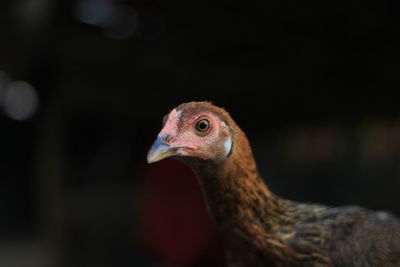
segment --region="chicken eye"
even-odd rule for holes
[[[202,132],[203,133],[209,130],[210,126],[210,122],[206,119],[202,119],[200,120],[195,124],[195,128],[198,132]]]

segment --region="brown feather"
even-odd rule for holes
[[[231,154],[225,160],[211,160],[189,157],[176,157],[192,168],[197,175],[201,184],[209,210],[216,222],[228,248],[236,260],[244,266],[389,266],[400,266],[400,222],[395,217],[383,212],[377,213],[356,207],[347,207],[333,208],[324,206],[298,203],[280,198],[271,192],[263,181],[258,172],[251,148],[245,134],[226,111],[207,102],[191,102],[180,105],[175,109],[182,111],[181,122],[189,119],[199,112],[212,112],[228,125],[233,142]]]

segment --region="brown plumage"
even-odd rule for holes
[[[234,262],[242,266],[385,266],[400,266],[400,221],[389,213],[370,211],[360,207],[347,206],[341,207],[330,207],[319,205],[305,204],[283,199],[273,194],[264,183],[258,172],[248,139],[226,111],[207,102],[192,102],[182,104],[171,111],[165,118],[163,128],[148,155],[149,164],[169,156],[180,160],[190,166],[197,175],[203,190],[208,207],[218,226],[226,245],[232,256]]]

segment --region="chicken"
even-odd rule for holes
[[[196,173],[204,194],[208,209],[215,221],[234,263],[240,266],[347,266],[400,266],[400,221],[391,213],[380,211],[372,211],[356,206],[331,207],[314,204],[305,204],[283,199],[272,193],[259,175],[249,142],[244,133],[225,110],[206,102],[188,102],[180,105],[172,110],[164,119],[163,127],[148,154],[147,161],[151,163],[170,157],[177,159],[188,165]]]

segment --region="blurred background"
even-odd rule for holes
[[[182,102],[193,100],[208,100],[226,108],[249,136],[263,177],[274,192],[289,199],[335,205],[352,204],[387,210],[400,216],[400,111],[398,98],[400,65],[400,2],[391,0],[366,2],[354,1],[274,1],[82,0],[68,1],[34,0],[2,0],[0,8],[0,266],[32,267],[97,266],[225,266],[223,247],[213,224],[205,210],[201,192],[191,171],[174,161],[168,160],[149,166],[145,162],[147,150],[160,129],[163,115]]]

